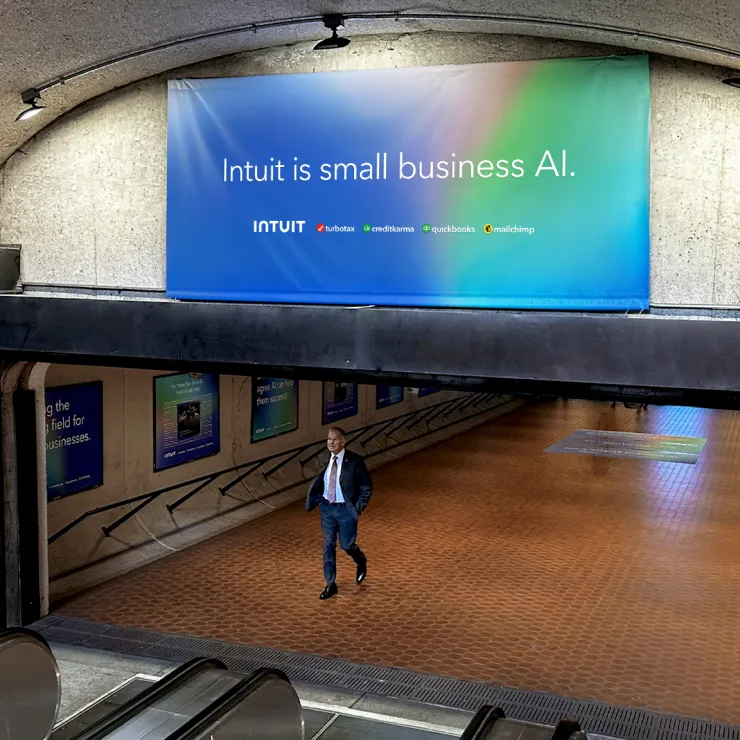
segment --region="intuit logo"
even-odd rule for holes
[[[290,220],[286,221],[280,220],[253,220],[253,231],[256,233],[303,233],[303,231],[306,221],[302,220]]]

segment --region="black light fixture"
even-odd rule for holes
[[[723,80],[722,82],[727,85],[732,87],[739,88],[740,88],[740,77],[736,77],[734,78],[728,78]]]
[[[332,30],[332,36],[319,42],[315,45],[314,50],[326,50],[342,48],[350,44],[350,39],[339,37],[336,30],[344,28],[344,23],[342,15],[338,14],[328,14],[323,16],[323,22],[326,28]]]
[[[45,107],[40,101],[40,92],[34,88],[24,91],[21,96],[23,104],[29,106],[16,117],[16,122],[26,121],[43,111]]]

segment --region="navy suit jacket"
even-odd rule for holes
[[[360,455],[345,449],[341,472],[339,481],[345,501],[353,515],[357,517],[367,506],[371,497],[373,489],[372,482],[364,460]],[[319,506],[324,497],[325,487],[324,480],[328,462],[311,483],[306,500],[306,510],[310,511]]]

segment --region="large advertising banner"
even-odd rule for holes
[[[381,385],[376,385],[376,409],[381,409],[400,403],[404,400],[404,386],[399,386]]]
[[[323,396],[322,403],[322,423],[325,425],[354,416],[358,414],[358,383],[344,383],[324,382],[322,392]]]
[[[83,384],[51,388],[45,391],[46,417],[45,430],[47,489],[47,497],[51,500],[99,486],[103,483],[103,436],[102,381]]]
[[[168,82],[167,295],[181,299],[306,303],[604,310],[641,309],[649,306],[649,75],[648,56],[607,57],[215,79],[182,79]]]
[[[191,373],[154,377],[154,406],[155,470],[162,470],[204,457],[216,454],[220,451],[219,375]]]
[[[298,381],[288,379],[261,377],[253,377],[252,382],[252,416],[251,441],[256,442],[296,430],[298,426]]]

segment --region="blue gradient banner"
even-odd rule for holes
[[[612,310],[641,309],[649,306],[649,67],[646,55],[220,79],[174,80],[169,82],[167,206],[167,294],[182,299],[307,303]]]

